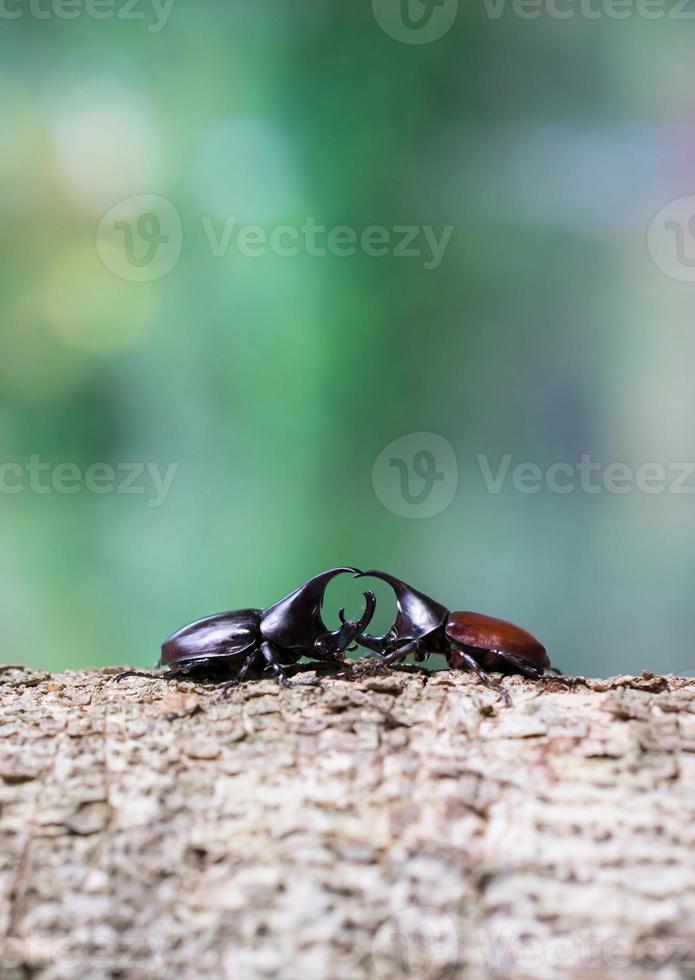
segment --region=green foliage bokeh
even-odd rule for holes
[[[477,609],[518,621],[543,639],[561,668],[597,673],[692,668],[693,505],[688,495],[521,493],[508,481],[497,494],[486,488],[477,457],[547,466],[587,454],[602,462],[668,462],[693,458],[691,366],[695,343],[686,294],[651,265],[643,238],[654,211],[690,188],[674,164],[691,99],[692,58],[667,22],[491,17],[484,3],[462,6],[452,29],[437,42],[411,46],[386,35],[366,1],[176,0],[161,31],[149,30],[153,21],[30,16],[4,20],[1,33],[0,180],[3,261],[0,270],[0,444],[3,461],[118,465],[124,462],[177,466],[171,492],[158,508],[142,493],[0,493],[0,636],[3,660],[55,669],[115,663],[153,664],[163,637],[185,622],[222,609],[269,604],[324,567],[345,563],[391,570],[454,608]],[[234,246],[216,256],[204,227],[219,233],[229,218],[266,230],[313,221],[328,228],[413,225],[454,228],[442,263],[428,270],[423,256],[241,254]],[[374,460],[393,439],[417,432],[437,433],[451,443],[458,462],[458,487],[450,506],[430,519],[408,520],[384,507],[371,484]],[[181,216],[181,258],[165,276],[150,282],[128,281],[107,268],[95,245],[101,220],[119,202],[142,193],[164,197]],[[327,618],[343,603],[359,606],[359,584],[345,581],[330,588]],[[387,627],[392,611],[383,590],[378,623]]]

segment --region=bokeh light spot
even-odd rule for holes
[[[112,275],[101,262],[93,245],[76,243],[59,254],[50,268],[40,292],[39,301],[43,314],[54,331],[67,344],[83,351],[108,354],[137,344],[145,337],[158,305],[156,284],[125,283]]]
[[[250,223],[268,221],[282,216],[292,207],[297,195],[297,179],[290,146],[284,134],[269,122],[256,119],[233,119],[216,124],[207,130],[201,139],[193,169],[194,195],[204,213],[216,217],[238,217],[240,221]]]
[[[143,100],[122,89],[108,89],[104,92],[97,87],[88,103],[77,97],[64,99],[55,109],[52,119],[53,145],[57,176],[71,200],[84,211],[96,213],[106,210],[114,201],[134,193],[160,189],[164,181],[163,155],[156,122]]]

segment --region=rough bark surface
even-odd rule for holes
[[[271,681],[248,682],[224,701],[215,687],[137,678],[114,682],[109,670],[52,675],[15,668],[0,668],[0,972],[4,979],[199,978],[331,980],[473,977],[695,977],[695,681],[651,676],[576,681],[570,690],[552,678],[537,684],[516,677],[506,681],[513,703],[508,706],[468,674],[375,673],[354,681],[323,678],[320,686],[280,689]]]

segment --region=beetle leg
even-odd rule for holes
[[[400,662],[410,655],[415,654],[419,659],[422,654],[422,644],[420,640],[413,640],[406,637],[396,648],[391,650],[383,656],[381,663],[386,666]]]
[[[228,698],[231,691],[243,682],[254,663],[258,654],[258,648],[254,648],[249,654],[243,664],[235,678],[223,685],[221,689],[222,698]]]
[[[451,645],[455,648],[447,658],[450,667],[456,668],[460,666],[462,661],[468,668],[475,672],[480,681],[488,687],[497,691],[500,697],[504,700],[507,705],[511,705],[511,699],[508,692],[502,683],[495,683],[489,675],[483,669],[467,649],[449,638]]]
[[[538,680],[543,676],[544,672],[543,668],[537,666],[529,663],[523,659],[502,651],[497,651],[497,656],[510,666],[516,668],[516,671],[528,679]]]
[[[165,671],[158,671],[154,673],[150,673],[135,669],[122,672],[114,676],[111,680],[118,681],[130,677],[140,677],[157,680],[168,680],[188,676],[202,665],[197,664],[193,667],[189,665],[177,667],[175,666],[171,667]]]
[[[379,659],[374,666],[378,668],[385,667],[389,667],[393,664],[399,663],[412,653],[417,654],[420,650],[422,645],[420,640],[414,640],[408,637],[400,641],[399,645],[390,649],[387,653],[380,655]],[[362,637],[360,637],[360,644],[362,641]]]
[[[549,674],[553,675],[552,679],[561,683],[570,688],[574,687],[575,678],[565,674],[558,668],[550,666],[545,668],[545,678]]]
[[[260,651],[274,675],[278,683],[284,687],[311,686],[319,686],[315,681],[299,681],[291,682],[287,677],[277,659],[269,642],[264,640],[261,644]]]
[[[151,679],[162,679],[167,676],[165,672],[157,673],[150,673],[143,671],[132,669],[119,673],[110,679],[117,682],[130,677],[141,677]]]
[[[290,683],[278,662],[269,643],[264,640],[260,646],[260,651],[265,660],[267,665],[272,671],[279,684],[283,686],[290,686]]]

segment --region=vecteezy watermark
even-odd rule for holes
[[[695,195],[688,195],[671,201],[657,213],[650,224],[647,235],[647,246],[651,257],[655,264],[661,271],[674,280],[685,282],[695,282]]]
[[[505,14],[524,20],[534,20],[545,17],[557,20],[568,20],[579,18],[591,21],[604,19],[613,20],[624,20],[635,17],[647,20],[691,20],[695,19],[695,10],[692,5],[692,0],[482,0],[488,19],[498,20]]]
[[[0,939],[0,976],[20,976],[26,973],[26,964],[55,967],[59,964],[61,974],[65,969],[75,976],[100,974],[115,972],[122,973],[135,972],[138,976],[157,977],[164,976],[167,966],[165,941],[146,934],[113,937],[109,930],[100,936],[98,928],[94,927],[94,938],[77,939],[73,936],[8,936]]]
[[[452,26],[456,18],[458,9],[458,0],[372,0],[372,8],[376,21],[386,34],[400,42],[410,44],[421,44],[433,42],[444,36]]]
[[[691,938],[672,936],[654,937],[646,936],[634,941],[624,934],[609,932],[605,929],[584,929],[567,934],[537,936],[519,933],[504,927],[492,928],[475,930],[468,936],[469,947],[473,953],[479,951],[487,968],[497,975],[508,975],[520,973],[524,975],[542,975],[580,971],[585,974],[598,977],[608,972],[627,970],[637,965],[646,970],[669,967],[679,976],[678,968],[691,967],[695,962],[695,944]]]
[[[100,221],[96,235],[97,251],[105,266],[116,275],[125,280],[144,282],[154,281],[167,275],[177,263],[181,254],[183,239],[181,219],[178,211],[171,201],[158,195],[144,194],[126,199],[109,210]]]
[[[695,461],[643,462],[635,466],[623,461],[600,462],[587,453],[581,454],[575,461],[559,460],[543,465],[527,460],[515,460],[512,453],[492,456],[478,452],[466,470],[469,486],[476,477],[489,494],[498,494],[510,489],[522,495],[545,493],[564,496],[575,493],[623,495],[636,492],[648,495],[695,495]],[[377,456],[372,467],[372,484],[376,497],[385,508],[398,516],[413,519],[429,518],[441,513],[453,502],[459,480],[459,461],[451,443],[435,433],[418,432],[402,436],[387,445]]]
[[[298,225],[285,224],[269,227],[256,224],[240,224],[237,216],[230,216],[217,221],[209,216],[200,216],[200,230],[213,258],[225,258],[231,254],[246,258],[257,258],[269,255],[290,259],[298,256],[347,258],[360,254],[372,258],[391,256],[398,259],[419,259],[425,270],[436,270],[443,260],[455,227],[447,224],[438,229],[431,225],[371,225],[359,228],[348,225],[326,225],[309,215]],[[100,221],[96,234],[97,250],[105,266],[120,278],[137,282],[154,281],[167,275],[177,264],[183,248],[183,229],[179,211],[171,201],[158,195],[144,194],[128,198],[110,209]]]
[[[43,21],[52,19],[63,20],[74,20],[80,17],[86,17],[94,20],[147,21],[147,30],[152,33],[158,33],[167,25],[175,0],[0,0],[0,19],[15,20],[26,18]]]
[[[85,469],[72,462],[49,463],[37,455],[31,455],[26,462],[10,461],[0,462],[0,495],[15,495],[23,493],[72,495],[84,491],[97,495],[115,494],[124,495],[137,495],[145,497],[149,507],[156,508],[165,503],[172,488],[179,463],[170,463],[164,470],[155,462],[121,462],[115,465],[103,462],[95,462]]]
[[[372,469],[372,483],[376,496],[385,508],[398,516],[413,519],[431,518],[446,509],[454,498],[458,483],[458,465],[454,449],[446,439],[436,433],[420,432],[403,436],[390,443],[377,456]]]
[[[441,264],[453,232],[453,225],[444,225],[439,233],[432,225],[371,225],[361,229],[347,225],[325,226],[309,215],[300,226],[284,224],[268,230],[259,225],[247,224],[237,227],[238,218],[229,216],[217,227],[210,217],[201,218],[203,229],[212,253],[216,257],[225,257],[233,244],[238,254],[247,257],[258,257],[270,254],[280,257],[294,257],[303,254],[313,257],[350,257],[359,253],[376,258],[391,255],[396,258],[420,258],[426,270],[436,269]]]
[[[695,962],[695,943],[689,935],[644,936],[633,941],[623,933],[589,928],[558,935],[521,933],[508,926],[501,925],[467,931],[465,938],[466,959],[498,975],[547,975],[579,970],[594,976],[639,965],[646,970],[670,967],[676,972],[680,969],[691,970]],[[455,921],[441,910],[423,906],[407,908],[385,920],[372,939],[371,955],[376,974],[384,980],[400,977],[404,980],[442,980],[461,973],[462,965],[459,960],[460,945]]]
[[[613,461],[606,464],[593,460],[589,454],[582,454],[577,462],[557,461],[543,467],[533,462],[524,461],[513,465],[513,454],[504,454],[494,465],[486,454],[476,454],[476,460],[487,491],[492,494],[499,494],[509,481],[516,492],[527,495],[537,494],[543,490],[558,495],[567,495],[578,491],[592,495],[604,493],[622,495],[636,491],[649,495],[660,494],[695,494],[695,462],[672,462],[666,466],[657,462],[645,462],[636,467],[621,461]]]
[[[414,906],[402,910],[388,918],[375,933],[371,946],[371,957],[376,974],[384,980],[400,977],[404,980],[427,980],[435,977],[439,980],[447,980],[457,968],[459,948],[456,925],[448,915],[438,909],[420,906]]]

